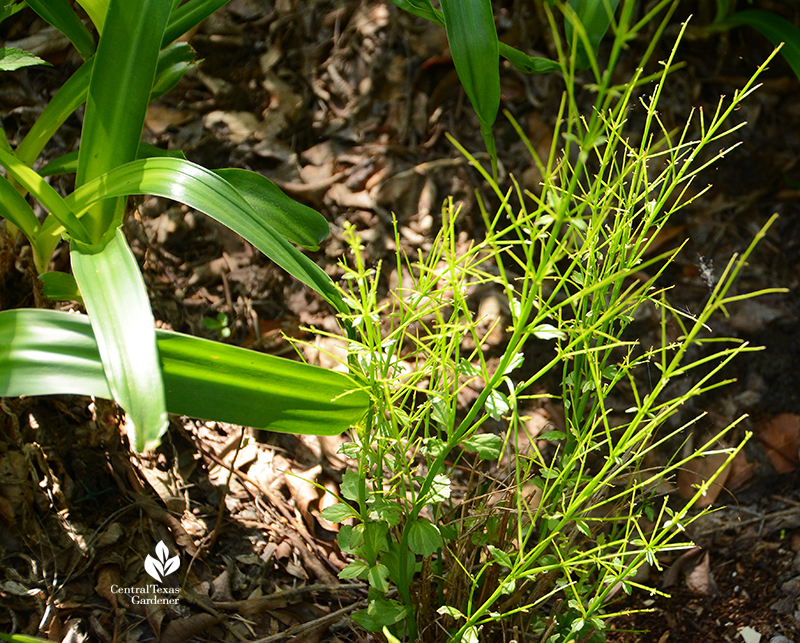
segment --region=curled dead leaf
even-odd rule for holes
[[[756,430],[758,439],[763,446],[776,472],[780,474],[790,473],[798,468],[798,449],[800,445],[800,415],[787,413],[783,413],[775,416],[759,425]]]
[[[208,632],[219,620],[210,614],[203,613],[171,621],[164,630],[163,635],[159,639],[173,643],[183,643],[204,632]]]
[[[720,594],[710,568],[710,553],[706,551],[700,563],[693,568],[686,576],[686,581],[688,589],[693,593],[697,595],[708,596],[715,596]]]
[[[683,498],[690,499],[696,494],[698,487],[713,478],[717,471],[725,465],[728,455],[717,451],[712,453],[694,458],[681,468],[678,474],[678,490]],[[731,473],[731,468],[729,464],[720,473],[704,494],[696,501],[694,506],[700,508],[708,506],[715,502],[723,489]],[[721,450],[727,446],[720,440],[718,446]]]

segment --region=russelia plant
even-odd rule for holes
[[[679,541],[694,501],[707,491],[713,479],[700,484],[693,500],[678,505],[653,498],[652,489],[691,458],[675,458],[660,471],[644,470],[642,459],[697,420],[678,416],[679,428],[664,436],[658,431],[693,398],[726,383],[715,377],[733,357],[752,348],[740,342],[708,336],[712,316],[741,299],[765,293],[733,294],[731,285],[769,223],[742,255],[732,257],[702,309],[688,314],[671,306],[669,289],[655,285],[680,250],[653,256],[649,252],[657,234],[676,211],[691,201],[687,188],[700,171],[727,153],[724,149],[701,163],[699,154],[743,125],[723,125],[754,88],[755,77],[708,118],[701,109],[679,132],[668,131],[656,110],[675,57],[674,49],[659,74],[612,87],[609,73],[600,74],[594,111],[584,118],[575,99],[574,67],[560,51],[567,86],[548,159],[540,159],[514,122],[544,178],[540,197],[514,184],[504,191],[471,155],[458,146],[494,191],[500,204],[493,215],[481,204],[487,234],[470,244],[458,240],[452,203],[444,206],[442,229],[428,255],[413,259],[397,254],[397,270],[403,282],[384,299],[377,297],[380,268],[364,264],[358,237],[350,230],[351,262],[345,267],[351,338],[351,371],[361,374],[373,402],[365,421],[342,451],[357,461],[357,470],[346,472],[341,485],[342,502],[323,511],[325,518],[340,523],[339,546],[354,557],[339,577],[365,579],[370,586],[368,607],[352,617],[368,630],[382,631],[388,640],[472,642],[491,637],[491,629],[515,627],[549,642],[601,640],[609,597],[637,585],[632,576],[643,563],[658,565],[657,553],[688,545]],[[546,455],[525,432],[525,415],[538,396],[537,386],[552,369],[560,369],[566,430],[543,435],[558,447]],[[470,306],[470,293],[489,284],[505,296],[510,314],[504,351],[498,362],[489,362],[481,348],[489,332]],[[660,344],[648,347],[627,333],[636,312],[648,305],[660,310]],[[643,129],[632,138],[625,125],[639,86],[655,80],[655,88],[639,99],[644,112]],[[629,36],[633,3],[626,2],[614,31],[612,64]],[[470,451],[476,460],[462,499],[453,498],[452,477]],[[505,486],[482,482],[481,458],[505,467]],[[533,350],[550,357],[519,375]],[[481,392],[463,409],[458,402],[469,386]],[[679,377],[687,383],[678,395],[668,386]],[[628,398],[628,408],[612,408],[609,399]],[[543,606],[556,598],[561,606],[549,615]],[[490,419],[504,430],[482,431]],[[712,441],[691,457],[712,451]]]
[[[128,195],[150,194],[173,199],[205,213],[234,230],[295,277],[316,290],[340,312],[347,310],[328,276],[293,244],[314,248],[330,231],[320,214],[291,200],[264,176],[239,169],[209,170],[186,160],[183,154],[159,150],[140,141],[146,108],[151,98],[170,89],[195,62],[191,47],[175,40],[223,5],[228,0],[79,0],[99,34],[98,45],[67,0],[26,0],[30,7],[69,38],[86,61],[60,89],[15,150],[0,136],[0,162],[7,174],[0,181],[0,214],[7,222],[10,233],[21,231],[30,242],[34,263],[49,297],[82,300],[89,318],[40,309],[0,312],[0,333],[4,340],[0,358],[0,396],[76,393],[112,398],[128,413],[134,429],[133,444],[137,450],[155,447],[167,425],[167,412],[291,432],[338,433],[357,421],[366,409],[366,398],[344,375],[176,333],[157,332],[141,272],[121,229]],[[40,172],[31,169],[45,145],[70,114],[85,103],[80,152],[56,159]],[[72,274],[47,272],[52,252],[63,239],[69,240]],[[65,197],[57,193],[42,176],[75,171],[75,192]],[[40,223],[24,195],[31,194],[49,213]]]

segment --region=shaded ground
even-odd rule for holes
[[[108,405],[67,398],[56,400],[4,400],[0,426],[0,628],[63,640],[150,641],[280,640],[296,634],[302,640],[363,640],[366,636],[345,617],[367,597],[363,586],[340,586],[336,574],[347,563],[335,543],[334,527],[318,516],[328,497],[293,472],[334,491],[348,463],[337,452],[341,439],[243,433],[239,428],[175,419],[160,450],[137,458],[120,443],[117,412]],[[369,262],[393,261],[395,213],[404,251],[427,250],[440,224],[439,205],[449,195],[463,206],[458,226],[466,239],[482,234],[473,192],[487,188],[442,135],[448,131],[471,151],[482,151],[477,120],[458,86],[443,32],[380,2],[235,0],[190,37],[204,63],[148,111],[146,137],[160,146],[183,149],[189,159],[211,167],[243,167],[265,173],[294,197],[319,209],[331,223],[332,236],[314,257],[334,279],[340,278],[345,221],[360,230]],[[656,611],[616,620],[617,630],[651,630],[646,634],[612,634],[613,641],[733,641],[747,626],[767,639],[777,633],[800,642],[797,601],[800,591],[800,496],[797,480],[799,325],[800,209],[792,179],[800,180],[800,86],[783,60],[774,61],[763,89],[736,114],[750,123],[736,135],[743,144],[702,176],[715,187],[673,220],[674,243],[690,240],[668,276],[674,304],[697,311],[709,293],[703,271],[719,271],[734,253],[741,252],[774,211],[782,214],[739,280],[740,292],[780,285],[791,291],[732,308],[730,318],[715,320],[714,331],[765,345],[767,350],[739,361],[734,370],[739,382],[688,410],[709,412],[703,429],[720,428],[747,411],[734,441],[753,428],[759,433],[746,452],[749,469],[732,473],[719,502],[731,507],[696,524],[692,536],[705,550],[683,565],[667,558],[643,580],[658,588],[667,578],[672,600],[639,592],[625,606]],[[337,327],[330,310],[238,238],[201,215],[157,198],[143,201],[125,227],[144,269],[158,323],[184,332],[215,337],[207,321],[224,313],[234,342],[281,355],[292,350],[281,334],[306,338],[323,350],[336,351],[333,343],[304,334],[300,326]],[[661,107],[667,124],[681,125],[693,106],[712,110],[722,93],[730,95],[770,52],[767,42],[747,30],[709,36],[701,32],[702,14],[678,55],[688,66],[674,74]],[[57,44],[46,55],[57,67],[4,75],[0,92],[5,130],[13,144],[30,126],[39,110],[77,63],[72,52]],[[539,149],[546,150],[562,87],[556,76],[528,77],[504,68],[503,101]],[[181,555],[184,598],[177,607],[137,606],[111,589],[140,583],[152,543],[163,541]],[[550,55],[540,18],[509,2],[497,20],[506,41]],[[511,127],[501,119],[496,130],[504,169],[534,191],[539,179]],[[33,305],[25,250],[17,245],[1,288],[4,308]],[[77,147],[78,115],[65,126],[45,153],[52,158]],[[5,34],[8,41],[41,32],[42,24],[22,13]],[[306,359],[335,367],[323,352],[307,349]],[[396,274],[386,269],[381,286],[396,284]],[[58,269],[68,261],[64,251],[55,257]],[[670,46],[678,28],[669,28],[665,42]]]

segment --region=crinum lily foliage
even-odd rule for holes
[[[66,0],[27,0],[26,4],[67,36],[86,62],[61,87],[15,150],[0,136],[0,163],[6,170],[0,181],[0,216],[5,217],[9,234],[23,233],[30,243],[34,264],[49,298],[82,300],[88,315],[76,315],[48,310],[17,310],[0,312],[0,396],[63,394],[93,395],[115,400],[131,417],[134,447],[139,450],[155,447],[166,428],[168,412],[286,432],[328,434],[341,432],[365,413],[367,398],[346,375],[178,333],[157,331],[141,272],[121,228],[128,195],[155,195],[179,201],[210,216],[234,230],[300,281],[317,291],[339,312],[346,308],[328,276],[296,247],[314,248],[329,234],[329,226],[320,214],[291,200],[264,176],[240,169],[210,170],[188,161],[181,153],[157,149],[140,141],[146,109],[151,98],[169,90],[195,63],[192,48],[176,39],[228,2],[224,0],[78,0],[100,37],[96,38]],[[39,171],[32,169],[42,150],[65,120],[85,103],[80,150],[54,160]],[[72,274],[48,272],[51,256],[63,238],[69,242]],[[45,181],[47,175],[75,172],[75,191],[64,197]],[[35,198],[48,213],[42,222],[35,215],[27,196]]]

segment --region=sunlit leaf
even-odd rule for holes
[[[442,536],[436,526],[426,519],[419,518],[407,526],[408,532],[408,541],[409,547],[414,553],[426,556],[431,556],[443,546]]]
[[[502,449],[503,441],[499,436],[492,434],[475,434],[464,443],[465,448],[477,452],[479,457],[485,460],[489,460],[498,458]]]
[[[167,412],[163,380],[159,363],[154,327],[155,323],[150,307],[147,291],[137,262],[126,241],[121,229],[117,229],[115,237],[99,252],[89,253],[73,247],[71,254],[73,272],[89,315],[106,376],[113,398],[131,417],[136,434],[135,448],[139,451],[155,448],[167,426]]]
[[[12,71],[29,66],[42,65],[51,65],[37,56],[21,49],[6,47],[0,48],[0,71]]]
[[[441,0],[441,3],[449,45],[457,73],[467,95],[480,120],[482,136],[492,159],[493,169],[496,175],[496,151],[491,128],[499,111],[500,93],[499,60],[499,43],[490,0]]]
[[[349,378],[339,373],[221,343],[157,329],[157,343],[166,391],[167,408],[172,413],[209,420],[286,432],[326,435],[338,434],[360,421],[367,409],[368,395],[357,389]],[[47,310],[18,309],[0,312],[0,396],[75,394],[112,399],[90,323],[86,316]]]
[[[126,195],[145,194],[165,197],[182,202],[216,219],[242,236],[288,272],[320,293],[340,311],[348,310],[340,295],[325,272],[288,242],[262,217],[258,216],[238,192],[223,179],[209,170],[188,161],[171,158],[152,158],[134,161],[111,171],[104,176],[79,188],[65,201],[79,211],[102,199]]]

